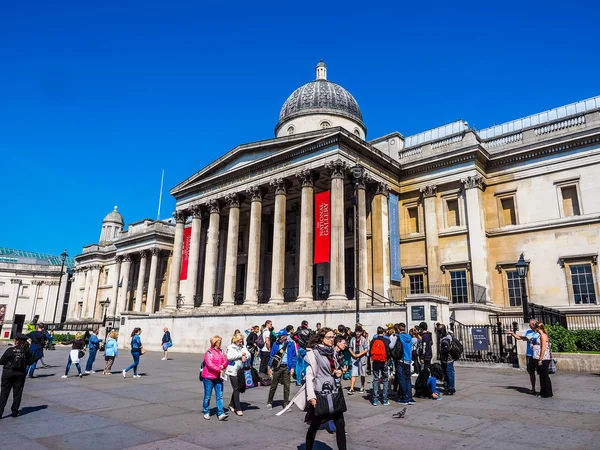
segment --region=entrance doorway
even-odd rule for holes
[[[15,314],[15,318],[12,325],[11,334],[10,339],[14,339],[17,333],[23,332],[22,331],[25,320],[25,315],[21,314]]]

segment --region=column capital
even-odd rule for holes
[[[140,258],[145,259],[146,259],[147,255],[147,250],[140,250],[139,252]]]
[[[355,187],[356,188],[365,190],[368,183],[372,181],[372,177],[371,176],[368,172],[364,171],[360,177],[356,178],[352,177],[352,182]]]
[[[126,262],[131,262],[131,254],[128,253],[123,255],[123,261]]]
[[[296,173],[295,176],[301,180],[302,186],[303,187],[307,187],[314,188],[315,174],[312,170],[308,169],[303,169]]]
[[[22,282],[22,280],[20,279],[11,279],[11,284],[21,284]]]
[[[230,193],[225,196],[225,200],[229,208],[239,208],[240,206],[240,196],[236,193]]]
[[[252,202],[262,202],[263,192],[262,188],[259,186],[251,186],[246,189],[246,194],[250,197]]]
[[[275,195],[286,195],[287,193],[288,183],[286,179],[282,178],[274,178],[270,183],[270,185],[274,188],[275,192]]]
[[[213,199],[208,201],[207,205],[211,214],[216,213],[216,214],[220,214],[221,206],[220,202],[215,199]]]
[[[389,195],[390,187],[388,184],[382,182],[378,182],[376,188],[376,195],[380,195],[379,194],[383,195],[387,197]]]
[[[38,286],[43,284],[43,281],[41,280],[32,280],[31,283],[32,285],[36,285]]]
[[[177,224],[184,224],[186,219],[188,215],[188,211],[184,210],[177,210],[173,213],[173,217],[175,218]]]
[[[423,198],[435,197],[437,193],[437,186],[435,185],[429,185],[424,187],[420,188],[420,193],[422,194]]]
[[[117,264],[121,264],[123,260],[123,255],[115,255],[115,263]]]
[[[328,171],[332,179],[339,178],[344,178],[347,167],[347,163],[341,160],[342,159],[338,159],[327,163],[326,162],[325,167]]]
[[[191,207],[192,218],[195,219],[201,218],[202,214],[202,210],[200,205],[195,205]]]
[[[482,190],[485,188],[485,183],[483,178],[479,175],[474,175],[472,176],[468,176],[465,178],[461,179],[461,182],[464,186],[465,191],[467,189],[478,188]]]
[[[103,265],[99,264],[93,264],[88,267],[92,270],[101,270],[103,267]]]
[[[156,247],[152,247],[150,250],[151,254],[154,256],[158,256],[160,254],[161,250],[160,248]]]

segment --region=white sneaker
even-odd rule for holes
[[[210,420],[210,414],[208,413],[204,414],[203,415],[204,419],[206,420]]]
[[[69,376],[66,375],[64,375],[60,378],[66,378]]]
[[[123,377],[126,378],[126,372],[124,369],[122,372]]]
[[[168,359],[167,358],[163,358],[160,360],[164,361]]]
[[[86,371],[83,373],[88,374],[92,373],[94,372]]]
[[[92,374],[93,374],[97,373],[96,372],[92,370],[93,371],[88,372]]]
[[[134,375],[133,378],[141,378],[141,375]]]

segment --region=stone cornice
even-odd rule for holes
[[[530,232],[543,231],[543,230],[576,226],[587,225],[596,223],[600,223],[600,214],[596,213],[583,215],[567,217],[537,222],[514,225],[486,230],[486,236],[490,238],[500,236]]]

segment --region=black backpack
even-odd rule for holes
[[[394,346],[391,350],[391,355],[394,360],[398,361],[402,359],[403,359],[404,352],[403,345],[401,341],[399,336],[398,335]]]
[[[453,360],[457,360],[461,358],[463,353],[463,345],[458,339],[453,336],[452,339],[450,346],[449,353]]]

